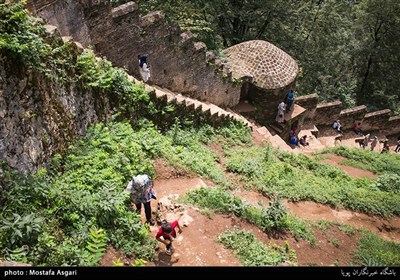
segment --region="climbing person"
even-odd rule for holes
[[[383,144],[383,147],[381,153],[388,153],[390,149],[389,147],[388,140],[385,140]]]
[[[293,90],[291,88],[287,94],[285,98],[286,107],[286,111],[287,113],[291,111],[291,108],[294,102],[295,98],[295,94]]]
[[[373,140],[371,142],[371,151],[373,151],[374,150],[376,146],[379,141],[378,137],[376,136],[374,136]]]
[[[168,255],[172,255],[174,248],[172,245],[173,241],[176,237],[177,236],[175,228],[177,227],[178,229],[178,233],[181,234],[182,230],[180,226],[178,221],[176,219],[174,222],[170,223],[165,220],[161,221],[161,226],[158,231],[155,237],[157,241],[164,243],[166,246],[166,254]]]
[[[396,153],[400,151],[400,140],[398,137],[397,145],[395,149],[395,151]]]
[[[357,135],[362,134],[361,123],[359,122],[355,124],[353,129],[354,131]]]
[[[278,106],[278,111],[276,117],[275,121],[276,120],[279,123],[283,123],[284,121],[284,115],[286,108],[286,104],[282,101]]]
[[[364,148],[368,146],[368,145],[370,134],[367,134],[364,138],[364,139],[360,146],[364,149],[366,149]]]
[[[147,61],[148,55],[146,54],[141,54],[143,55],[138,55],[139,62],[139,66],[140,74],[142,78],[143,81],[146,82],[149,80],[150,76],[150,66],[148,62]]]
[[[305,135],[301,137],[299,142],[301,142],[299,143],[303,146],[309,146],[309,143],[307,141],[307,135]]]
[[[336,129],[338,132],[341,132],[341,127],[340,120],[338,120],[334,121],[334,123],[332,124],[332,128]]]
[[[144,209],[146,218],[146,223],[151,224],[149,225],[154,225],[154,220],[153,222],[152,217],[151,202],[150,204],[151,199],[156,199],[156,191],[154,190],[152,181],[147,174],[138,175],[133,177],[131,181],[128,184],[126,188],[131,194],[131,200],[135,205],[136,211],[140,217],[141,212],[142,204],[144,205]]]

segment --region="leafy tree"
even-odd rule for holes
[[[400,69],[400,20],[399,16],[400,10],[400,2],[395,0],[363,0],[356,6],[355,15],[354,35],[359,43],[359,49],[355,60],[357,73],[360,79],[356,97],[358,103],[362,103],[370,105],[377,108],[383,108],[388,107],[398,111],[400,92],[398,85],[398,73]]]

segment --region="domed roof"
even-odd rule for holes
[[[269,42],[260,40],[251,40],[235,45],[224,50],[224,53],[228,60],[226,64],[232,71],[233,77],[240,78],[246,76],[254,77],[252,83],[260,88],[269,89],[275,89],[285,87],[294,81],[298,74],[299,69],[295,60],[288,54]]]

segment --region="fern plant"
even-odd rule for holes
[[[5,260],[9,261],[13,261],[17,262],[26,263],[28,262],[27,255],[29,251],[29,247],[27,245],[23,245],[25,246],[22,246],[13,250],[7,249],[7,253],[5,255]]]
[[[106,241],[106,233],[104,229],[100,229],[92,228],[90,231],[89,236],[90,240],[87,245],[86,248],[83,258],[86,264],[92,266],[97,265],[100,261],[106,249],[107,244]]]

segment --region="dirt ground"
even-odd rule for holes
[[[184,231],[174,241],[175,253],[171,256],[165,255],[165,245],[160,244],[155,253],[155,261],[146,265],[153,266],[240,266],[239,260],[231,252],[215,240],[224,230],[243,229],[251,231],[255,236],[266,244],[272,242],[282,245],[287,241],[292,249],[296,250],[298,265],[316,265],[320,266],[339,265],[350,265],[360,234],[348,235],[336,225],[332,225],[327,229],[322,229],[317,226],[313,228],[317,243],[313,246],[303,240],[298,241],[289,235],[272,236],[265,233],[256,227],[232,215],[208,214],[189,206],[183,206],[176,204],[176,198],[185,194],[188,190],[205,186],[213,186],[210,183],[190,174],[179,172],[161,160],[156,160],[156,177],[154,181],[154,186],[158,194],[157,201],[152,201],[152,209],[156,209],[158,201],[167,206],[162,210],[164,218],[170,221],[178,219]],[[344,224],[357,228],[365,228],[385,239],[400,242],[400,217],[386,219],[341,209],[335,209],[328,206],[312,202],[306,201],[296,203],[284,201],[284,205],[288,208],[290,213],[302,219],[317,222],[322,220]],[[355,177],[366,176],[372,178],[377,177],[372,173],[355,168],[340,165],[341,157],[329,154],[324,162],[338,167]],[[117,259],[128,266],[133,261],[123,257],[123,255],[112,248],[109,248],[100,265],[109,266]],[[234,193],[251,203],[256,204],[260,201],[267,205],[269,200],[257,192],[238,189]],[[152,235],[155,236],[158,226],[151,226],[150,230]],[[144,221],[144,212],[141,217]]]

